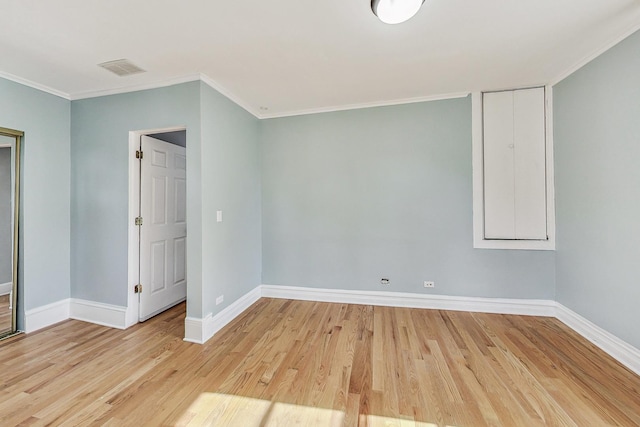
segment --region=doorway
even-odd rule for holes
[[[181,302],[186,300],[187,273],[186,268],[187,227],[186,210],[186,128],[130,132],[130,155],[136,159],[130,162],[130,218],[134,228],[130,227],[129,256],[130,297],[127,313],[127,325],[144,321]]]

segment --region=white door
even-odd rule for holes
[[[140,196],[142,224],[140,228],[140,282],[142,289],[140,294],[139,319],[143,321],[184,300],[186,296],[186,154],[185,148],[147,136],[142,136],[141,141],[142,158],[141,163],[141,192]]]

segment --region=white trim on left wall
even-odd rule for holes
[[[189,317],[185,318],[185,341],[191,342],[199,344],[203,344],[211,338],[220,330],[232,321],[248,308],[262,297],[262,287],[258,286],[232,303],[220,312],[214,316],[210,313],[202,319]]]
[[[12,282],[10,282],[6,283],[0,284],[0,295],[5,295],[10,294],[10,293],[12,289]]]
[[[25,332],[30,333],[69,319],[79,320],[104,326],[119,329],[124,329],[127,327],[126,322],[126,307],[72,298],[68,298],[63,300],[25,311]]]
[[[147,131],[129,131],[128,164],[128,240],[127,253],[128,259],[127,304],[126,319],[125,323],[127,327],[136,324],[139,320],[139,295],[135,293],[135,287],[138,283],[139,277],[139,233],[138,226],[135,225],[135,218],[139,215],[140,197],[140,163],[136,158],[136,151],[140,149],[140,139]]]
[[[79,299],[70,298],[70,318],[113,328],[120,329],[125,329],[129,326],[126,321],[127,307],[101,303]]]
[[[70,299],[65,299],[56,302],[25,311],[25,332],[30,333],[39,330],[70,318]]]

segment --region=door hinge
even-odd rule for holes
[[[143,159],[143,151],[141,150],[136,150],[136,159]]]
[[[141,284],[137,284],[136,286],[135,284],[134,291],[136,293],[142,293],[142,286]]]
[[[135,220],[135,225],[138,226],[142,226],[143,222],[143,218],[141,217],[136,217]]]

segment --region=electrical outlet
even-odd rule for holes
[[[216,298],[216,305],[217,305],[221,304],[224,300],[224,295],[222,295]]]
[[[381,280],[381,284],[384,285],[390,285],[390,280],[387,278],[382,278]]]
[[[433,281],[424,281],[423,284],[424,287],[427,288],[434,288],[435,286],[435,282]]]

